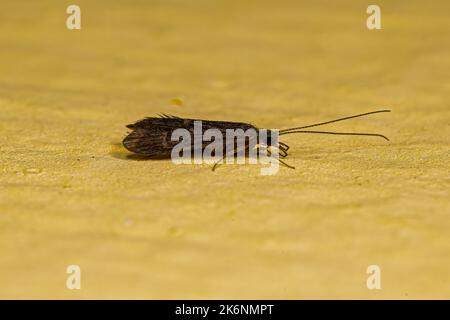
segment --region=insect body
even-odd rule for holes
[[[150,158],[159,159],[170,158],[172,150],[178,143],[178,141],[172,141],[172,133],[177,129],[181,128],[186,129],[194,136],[194,121],[201,121],[202,125],[202,134],[209,129],[219,129],[225,138],[227,128],[232,130],[241,129],[245,130],[252,129],[258,130],[251,124],[235,122],[213,121],[194,119],[186,119],[168,115],[163,115],[160,117],[152,117],[143,119],[133,124],[127,125],[127,128],[134,130],[123,140],[123,145],[130,151],[140,154]],[[203,149],[210,143],[207,141],[203,141],[201,148]]]
[[[123,140],[123,144],[126,149],[135,153],[140,154],[152,159],[164,159],[171,158],[173,148],[180,142],[173,140],[172,136],[175,130],[182,129],[189,131],[190,135],[194,137],[195,125],[195,121],[201,121],[202,136],[208,129],[217,129],[225,138],[227,130],[240,130],[242,132],[252,129],[256,131],[261,129],[247,123],[219,121],[213,121],[193,119],[186,119],[163,114],[159,117],[151,117],[140,120],[126,127],[132,130]],[[385,112],[390,112],[390,110],[379,110],[342,118],[310,125],[285,129],[278,131],[279,136],[296,133],[316,133],[321,134],[344,135],[375,136],[390,140],[383,135],[372,133],[361,133],[303,130],[306,129],[371,114]],[[268,129],[264,147],[269,151],[271,147],[275,147],[279,152],[280,158],[285,158],[288,154],[289,146],[277,139],[271,139],[271,131]],[[200,145],[195,145],[192,138],[192,151],[199,147],[203,151],[210,142],[208,141],[202,141]],[[247,155],[250,147],[250,141],[247,141],[244,147]],[[225,147],[228,142],[223,143],[223,155],[228,151]],[[288,167],[293,168],[281,160],[279,158],[279,162]],[[235,146],[236,141],[232,140],[233,146]]]

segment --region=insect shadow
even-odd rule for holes
[[[163,156],[161,157],[142,155],[144,154],[131,153],[125,149],[122,143],[118,142],[111,142],[111,149],[109,153],[113,157],[117,159],[132,161],[150,161],[148,160],[156,161],[160,161],[167,160],[167,157]],[[236,157],[236,159],[240,158],[244,158],[246,159],[251,158],[258,159],[258,154],[255,155],[251,154],[249,155],[247,151],[244,157]],[[208,160],[216,159],[212,157],[206,157],[202,159],[206,161]],[[192,156],[192,160],[194,160],[195,156]],[[212,155],[214,156],[214,152]]]
[[[156,159],[142,154],[132,153],[131,153],[124,148],[122,143],[120,142],[111,142],[110,144],[111,148],[109,154],[113,157],[117,159],[133,161],[137,161],[158,160],[165,160],[163,159]]]

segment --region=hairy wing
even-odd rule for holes
[[[132,124],[125,126],[130,129],[142,128],[145,129],[171,128],[175,128],[184,127],[186,120],[176,117],[171,117],[165,116],[167,117],[149,117],[139,120]]]
[[[144,155],[151,158],[170,158],[172,149],[178,142],[176,141],[171,141],[170,131],[166,130],[151,130],[147,129],[137,128],[127,135],[123,141],[123,144],[125,148],[132,152]]]

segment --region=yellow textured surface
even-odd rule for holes
[[[450,111],[450,6],[448,1],[380,1],[383,31],[370,31],[365,27],[367,1],[77,1],[82,11],[82,30],[69,32],[65,26],[67,4],[63,1],[2,1],[0,15],[0,298],[450,298],[450,191],[449,175]],[[296,170],[281,169],[277,176],[260,177],[259,166],[223,166],[213,173],[209,165],[175,166],[169,161],[139,161],[127,158],[127,152],[119,145],[129,122],[161,112],[187,117],[248,122],[267,128],[285,128],[381,108],[390,107],[394,112],[342,123],[329,129],[382,132],[392,138],[390,143],[373,138],[293,135],[282,140],[292,145],[288,161]],[[77,263],[82,269],[82,290],[66,290],[66,266]],[[382,291],[366,289],[367,265],[379,264],[382,274]]]

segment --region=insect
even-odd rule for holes
[[[225,138],[227,129],[235,130],[240,129],[244,131],[249,129],[260,130],[251,124],[238,122],[216,121],[193,119],[187,119],[169,115],[163,114],[158,117],[149,117],[125,126],[133,131],[123,139],[123,144],[126,149],[130,151],[147,157],[151,159],[166,159],[171,158],[172,150],[179,142],[172,140],[172,134],[175,130],[180,128],[188,130],[191,135],[194,135],[194,121],[201,121],[202,125],[202,133],[209,129],[216,129],[220,131]],[[278,135],[280,136],[297,133],[323,134],[338,135],[351,135],[380,137],[389,141],[387,137],[381,134],[373,133],[351,132],[341,132],[309,130],[309,128],[316,127],[337,122],[383,112],[390,112],[390,110],[378,110],[309,125],[279,130]],[[270,130],[268,130],[268,138],[265,147],[270,154],[270,147],[275,147],[279,150],[279,157],[284,159],[288,156],[289,145],[276,139],[278,141],[276,147],[270,138]],[[208,141],[204,141],[196,147],[204,150],[209,143]],[[294,169],[295,168],[287,164],[283,160],[277,159],[281,164],[287,167]],[[248,154],[249,144],[246,143],[244,147],[247,155]],[[220,161],[214,164],[213,171],[217,166]],[[193,142],[191,147],[194,151],[195,146]],[[224,154],[226,152],[224,143]]]

